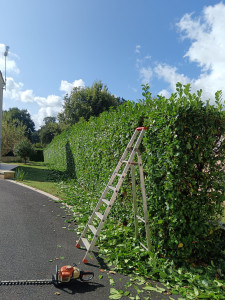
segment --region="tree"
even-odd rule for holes
[[[26,128],[25,134],[30,140],[32,132],[36,131],[35,130],[35,125],[31,118],[31,117],[27,110],[24,109],[20,110],[19,108],[13,107],[15,108],[10,108],[8,111],[4,111],[3,114],[3,119],[7,120],[8,121],[16,120],[20,122],[22,122],[23,126],[24,124]]]
[[[2,122],[2,155],[4,156],[6,155],[14,149],[14,145],[19,142],[19,141],[25,137],[26,126],[21,123],[21,122],[17,120],[13,120],[10,122],[3,119]]]
[[[20,157],[25,160],[25,165],[27,160],[33,153],[34,151],[34,149],[30,141],[26,138],[24,138],[18,143],[14,146],[14,150],[13,151],[15,155]]]
[[[43,119],[45,123],[46,126],[48,123],[56,123],[56,117],[49,116],[47,117],[46,117]]]
[[[61,131],[60,127],[58,123],[56,123],[56,118],[54,117],[47,117],[45,118],[44,119],[45,125],[42,126],[40,130],[40,140],[43,145],[46,145],[50,143],[55,136],[61,133]]]
[[[66,95],[64,98],[63,112],[58,114],[58,117],[60,124],[67,124],[71,125],[77,123],[82,116],[86,121],[92,116],[97,116],[104,111],[109,110],[110,107],[116,107],[126,101],[122,98],[116,97],[109,92],[107,86],[100,81],[93,83],[92,87],[82,88],[74,88],[70,96]]]
[[[40,143],[40,130],[36,130],[38,131],[34,130],[36,131],[32,132],[30,140],[32,143],[32,144],[36,144]]]

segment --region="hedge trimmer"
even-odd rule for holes
[[[48,285],[53,284],[56,286],[60,285],[62,283],[68,283],[73,280],[78,279],[82,281],[87,281],[91,280],[94,276],[93,272],[86,271],[88,272],[80,271],[75,265],[73,266],[68,265],[61,267],[59,271],[57,264],[56,267],[56,272],[53,276],[52,274],[52,279],[48,279],[26,280],[8,280],[1,281],[0,279],[0,286],[3,285]]]

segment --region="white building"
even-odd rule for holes
[[[0,72],[0,162],[1,160],[1,149],[2,133],[2,111],[3,95],[3,89],[5,84],[1,71]]]

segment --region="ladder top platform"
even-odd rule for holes
[[[147,130],[147,127],[140,127],[136,128],[137,131],[146,130]]]

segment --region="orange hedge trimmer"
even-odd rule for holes
[[[55,275],[52,275],[52,279],[40,280],[39,279],[35,280],[16,280],[4,281],[0,281],[0,285],[40,285],[53,284],[57,286],[61,284],[62,283],[67,283],[71,281],[76,279],[80,279],[82,281],[87,281],[91,280],[94,276],[93,272],[86,271],[88,272],[80,271],[75,265],[73,266],[68,265],[66,266],[61,267],[59,271],[57,264],[56,267],[56,271]]]
[[[56,276],[54,279],[55,284],[57,285],[60,283],[65,283],[69,282],[74,279],[79,279],[82,281],[87,281],[91,280],[94,276],[94,273],[92,272],[86,271],[88,272],[80,271],[75,265],[73,266],[68,265],[66,266],[61,267],[60,271],[58,271],[58,267],[56,265]]]

